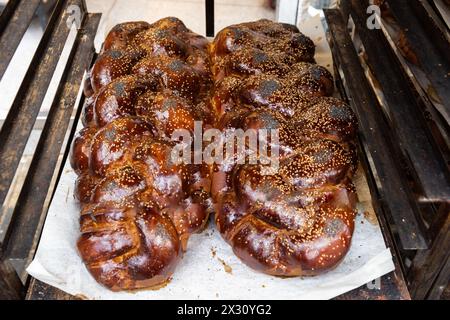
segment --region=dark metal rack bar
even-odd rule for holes
[[[0,17],[0,80],[1,80],[22,38],[31,22],[34,15],[40,3],[40,0],[31,0],[27,1],[13,0],[9,0]],[[7,23],[11,21],[13,23]]]
[[[394,50],[394,45],[387,40],[382,30],[368,28],[366,23],[368,18],[366,11],[369,1],[342,0],[340,10],[326,10],[326,16],[330,32],[333,55],[338,69],[343,75],[343,88],[357,114],[360,121],[361,143],[365,149],[362,156],[368,155],[372,160],[366,164],[366,173],[372,172],[377,178],[378,185],[369,182],[375,209],[387,243],[394,251],[395,260],[403,271],[412,297],[419,299],[428,298],[439,298],[449,284],[450,236],[450,185],[448,164],[444,151],[448,146],[433,133],[429,122],[442,120],[433,118],[437,113],[427,113],[429,109],[422,95],[417,92]],[[422,68],[436,90],[446,91],[441,97],[449,93],[450,80],[443,76],[442,69],[449,71],[449,38],[434,19],[429,7],[423,0],[401,1],[388,1],[393,16],[398,18],[406,30],[410,43],[417,54]],[[361,43],[364,49],[362,57],[383,94],[386,105],[381,108],[374,90],[368,80],[357,52]],[[349,34],[355,34],[360,41],[357,48]],[[432,36],[423,30],[434,31]],[[444,104],[450,103],[447,97]],[[350,17],[353,23],[349,26]]]
[[[368,1],[353,1],[352,3],[352,16],[356,25],[356,29],[365,47],[371,69],[380,84],[385,98],[389,107],[389,117],[396,135],[400,143],[401,148],[405,150],[411,165],[417,175],[423,189],[423,194],[427,201],[442,201],[450,199],[450,179],[445,161],[428,129],[423,113],[420,99],[415,99],[414,91],[409,83],[408,78],[398,61],[390,45],[381,30],[369,30],[366,25],[366,9],[369,5]],[[444,81],[443,69],[449,71],[442,64],[440,69],[437,64],[444,63],[441,58],[440,63],[435,62],[429,65],[429,70],[425,70],[434,78],[440,78],[440,87],[450,97],[450,80]],[[430,48],[425,52],[430,60],[435,51]],[[404,8],[396,12],[404,12]]]
[[[63,166],[58,166],[58,159],[67,131],[85,71],[89,68],[95,53],[93,43],[100,19],[101,14],[87,14],[84,0],[60,0],[56,4],[40,43],[0,133],[0,158],[5,169],[0,176],[0,202],[4,201],[39,110],[70,32],[71,26],[73,12],[68,10],[71,6],[79,6],[81,22],[59,85],[47,118],[24,183],[7,229],[0,242],[0,298],[23,298],[26,290],[17,273],[23,270],[34,254],[46,214],[45,201],[49,193],[52,195],[51,182],[55,172],[61,172]],[[17,1],[15,10],[20,10],[26,1]],[[5,28],[9,30],[14,27],[7,23]],[[4,43],[2,38],[2,45],[11,45],[11,43]],[[6,18],[2,14],[1,21]],[[12,14],[6,10],[7,15]]]
[[[206,30],[206,36],[209,37],[214,37],[215,32],[214,31],[215,26],[214,11],[214,0],[205,0],[205,4]]]
[[[0,171],[0,203],[4,203],[7,194],[27,141],[45,96],[49,85],[63,49],[68,35],[70,31],[66,24],[68,13],[66,10],[69,5],[76,5],[83,7],[81,0],[70,0],[66,1],[58,1],[48,25],[17,94],[0,132],[0,163],[9,170]]]
[[[377,184],[377,180],[371,168],[371,162],[362,134],[359,133],[358,156],[366,176],[367,181],[372,200],[372,204],[381,228],[387,247],[391,248],[391,252],[393,256],[393,261],[396,268],[394,271],[380,278],[380,290],[375,290],[366,286],[359,288],[358,291],[351,291],[336,298],[340,300],[347,299],[358,299],[365,297],[378,300],[382,299],[391,300],[406,300],[411,298],[403,275],[404,267],[400,258],[400,255],[396,247],[394,236],[389,227],[389,223],[384,212],[383,203],[379,200],[381,197]],[[341,77],[342,72],[336,64],[334,64],[336,85],[341,96],[349,104],[351,99],[348,96],[344,81]],[[327,13],[327,20],[331,22],[333,18]],[[338,24],[342,21],[336,21]],[[340,20],[339,16],[336,18]]]
[[[447,119],[450,119],[450,47],[448,31],[442,29],[432,17],[431,9],[426,1],[422,0],[389,0],[388,3],[394,16],[404,31],[409,43],[416,54],[420,64],[426,73],[442,103],[447,107],[444,110]]]
[[[398,161],[399,157],[399,152],[391,142],[393,141],[388,125],[380,112],[381,107],[365,76],[347,29],[347,25],[338,10],[327,10],[326,14],[331,36],[333,40],[335,59],[342,67],[349,90],[349,97],[353,107],[357,114],[364,140],[368,150],[375,163],[377,175],[382,186],[380,193],[380,199],[391,214],[392,218],[398,225],[400,231],[399,235],[404,248],[427,248],[427,242],[424,237],[423,226],[418,223],[419,211],[416,205],[411,201],[412,196],[409,192]]]
[[[83,24],[83,29],[79,32],[67,65],[62,78],[59,89],[49,113],[38,144],[27,176],[17,202],[7,235],[8,243],[6,253],[7,258],[19,264],[21,270],[30,261],[29,252],[34,252],[36,244],[34,240],[36,232],[40,231],[43,217],[39,214],[43,211],[47,193],[38,191],[49,189],[70,120],[85,70],[89,68],[94,54],[93,45],[94,36],[100,20],[100,15],[87,15]]]
[[[410,291],[413,296],[418,299],[425,299],[423,298],[435,299],[439,298],[443,292],[450,284],[450,230],[450,204],[441,205],[437,214],[438,218],[432,227],[438,229],[432,244],[429,250],[418,250],[415,255],[411,266],[406,274],[410,287]]]

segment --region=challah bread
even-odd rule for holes
[[[132,22],[116,25],[107,36],[98,59],[86,77],[84,91],[86,98],[81,118],[84,128],[77,134],[72,145],[71,164],[78,176],[75,186],[75,196],[81,205],[79,252],[88,269],[98,282],[113,290],[128,290],[162,286],[170,279],[192,233],[201,231],[206,224],[214,203],[216,224],[222,235],[242,261],[254,269],[277,276],[315,275],[335,267],[342,259],[350,246],[354,225],[355,192],[351,181],[357,160],[353,144],[357,129],[356,118],[349,106],[331,96],[334,90],[333,77],[326,69],[314,63],[315,44],[294,26],[263,20],[231,26],[219,32],[211,45],[205,38],[194,34],[177,18],[165,18],[154,23]],[[223,131],[240,129],[277,130],[279,141],[269,141],[270,148],[279,148],[278,171],[267,174],[265,164],[241,164],[235,155],[216,165],[173,163],[171,153],[175,144],[170,138],[175,130],[184,129],[193,132],[195,121],[203,121],[203,129],[217,128]],[[260,160],[264,156],[259,149],[253,151]]]
[[[344,257],[350,245],[354,227],[355,205],[355,192],[351,181],[356,165],[357,158],[353,145],[357,128],[356,118],[349,106],[337,99],[330,97],[334,89],[333,78],[326,69],[313,63],[314,47],[311,40],[307,38],[295,28],[265,20],[231,26],[220,31],[211,45],[210,51],[215,84],[210,106],[216,112],[218,120],[216,126],[222,130],[251,129],[277,130],[279,138],[276,146],[279,150],[279,169],[274,173],[268,174],[263,171],[267,165],[259,164],[242,164],[228,160],[225,165],[214,165],[212,191],[216,204],[216,225],[237,256],[246,264],[252,268],[265,273],[278,276],[316,275],[335,267]],[[261,158],[260,149],[252,151]]]
[[[209,169],[203,165],[176,164],[172,162],[171,153],[174,143],[169,139],[175,129],[193,130],[195,120],[202,120],[208,125],[212,114],[206,107],[205,100],[212,84],[206,50],[207,40],[187,29],[181,21],[175,18],[166,18],[151,24],[140,22],[122,23],[113,28],[106,38],[101,53],[87,77],[84,89],[86,97],[82,118],[85,128],[78,133],[72,145],[71,164],[78,176],[74,193],[81,206],[79,252],[88,269],[98,282],[113,290],[130,290],[164,285],[171,277],[191,234],[202,230],[206,224],[211,205]]]

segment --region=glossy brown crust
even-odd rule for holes
[[[133,66],[136,63],[146,55],[144,51],[134,47],[124,49],[113,49],[103,52],[98,58],[91,71],[91,85],[94,91],[97,92],[103,87],[112,82],[113,80],[122,76],[130,74]]]
[[[113,27],[108,34],[103,44],[102,51],[114,50],[114,49],[118,50],[125,49],[129,46],[131,41],[141,32],[147,30],[152,26],[148,23],[143,21],[136,21],[134,22],[128,22],[119,24]]]
[[[82,117],[85,127],[76,138],[72,147],[71,163],[78,176],[74,193],[81,206],[79,252],[95,280],[113,290],[130,290],[164,285],[170,278],[191,234],[205,227],[212,203],[210,192],[216,202],[216,221],[218,228],[239,258],[254,269],[279,276],[315,275],[335,267],[348,251],[354,227],[355,195],[351,180],[356,164],[356,155],[352,144],[357,130],[356,119],[351,109],[340,100],[329,97],[334,89],[332,76],[325,68],[314,64],[314,43],[294,27],[265,20],[232,26],[221,31],[211,45],[202,37],[191,32],[177,18],[165,18],[154,23],[134,22],[117,25],[107,36],[101,54],[88,75],[84,90],[87,97]],[[192,131],[196,120],[204,120],[205,128],[214,126],[220,129],[279,129],[280,164],[277,174],[263,175],[261,165],[214,166],[212,172],[204,165],[180,165],[170,162],[170,153],[174,145],[169,139],[174,130],[181,128]]]
[[[102,127],[114,120],[129,115],[135,115],[136,113],[134,108],[137,98],[148,90],[154,90],[158,87],[158,83],[153,77],[136,77],[132,75],[128,75],[117,78],[113,81],[99,90],[96,96],[93,106],[93,112],[94,120],[97,126]]]
[[[261,164],[237,164],[230,158],[226,165],[216,165],[213,170],[212,194],[216,202],[216,222],[218,229],[240,259],[253,269],[276,276],[316,275],[332,269],[342,260],[349,248],[354,228],[355,204],[355,192],[351,180],[357,160],[353,145],[357,127],[356,117],[350,107],[338,99],[331,98],[334,88],[333,78],[326,69],[313,63],[314,44],[294,27],[263,20],[231,26],[219,32],[210,48],[215,85],[210,107],[215,111],[218,121],[215,126],[225,131],[231,129],[277,129],[279,133],[279,167],[275,174],[265,175]]]
[[[212,71],[216,81],[220,81],[231,73],[236,71],[244,76],[249,73],[270,71],[281,72],[288,69],[290,65],[299,62],[314,62],[315,46],[311,39],[299,32],[297,28],[283,24],[277,24],[269,20],[262,19],[258,21],[233,25],[221,30],[216,36],[214,41],[210,47],[210,55],[213,63],[212,67]]]
[[[85,172],[78,176],[75,185],[75,189],[74,194],[75,198],[79,201],[82,206],[91,202],[92,195],[96,186],[99,182],[99,178],[92,175],[87,172]]]
[[[187,29],[182,22],[175,18],[164,18],[152,24],[144,22],[133,22],[120,24],[113,28],[106,38],[101,53],[86,79],[84,90],[86,98],[81,120],[85,127],[77,135],[72,145],[71,164],[78,176],[75,186],[75,197],[81,204],[80,228],[81,234],[77,244],[79,252],[88,269],[97,281],[112,290],[130,290],[162,286],[169,281],[192,233],[201,231],[206,224],[211,207],[209,169],[202,165],[173,164],[171,160],[171,152],[175,144],[169,140],[173,130],[183,128],[193,131],[195,120],[211,121],[212,117],[206,107],[205,99],[212,83],[207,56],[207,40]]]
[[[71,165],[77,174],[81,174],[89,169],[89,162],[91,151],[91,143],[94,136],[97,132],[96,128],[85,127],[78,132],[75,137],[71,147],[71,154],[70,159]]]
[[[93,207],[85,207],[81,214],[80,222],[82,235],[78,241],[78,249],[90,272],[98,281],[113,290],[133,289],[151,287],[164,284],[170,277],[181,255],[181,248],[178,235],[170,219],[160,214],[154,209],[148,207],[142,208],[131,207],[127,208],[116,208],[112,206],[97,206]]]
[[[331,95],[334,89],[334,85],[332,75],[323,67],[315,64],[307,63],[298,63],[291,66],[288,71],[280,75],[265,73],[259,73],[243,78],[233,73],[217,83],[215,87],[211,102],[211,106],[217,114],[219,118],[231,111],[240,110],[243,106],[253,108],[266,108],[275,110],[280,112],[287,116],[295,118],[295,114],[300,113],[318,98]]]
[[[199,88],[206,89],[211,85],[211,79],[207,51],[207,40],[187,29],[181,21],[176,18],[168,17],[149,25],[139,22],[124,23],[115,27],[108,35],[101,53],[91,72],[91,85],[95,92],[115,79],[131,73],[138,74],[153,75],[157,77],[164,87],[172,87],[183,92],[188,95],[195,95],[188,87],[189,83],[197,87],[196,93],[202,95]],[[180,83],[186,85],[181,87],[176,86]],[[198,81],[192,84],[193,79]]]
[[[206,104],[200,104],[192,106],[187,99],[179,96],[170,91],[165,91],[161,92],[148,92],[140,96],[135,105],[136,114],[147,121],[155,124],[158,135],[167,136],[171,136],[176,129],[184,129],[193,132],[196,121],[203,121],[205,127],[213,123],[213,116],[210,111],[206,109]]]
[[[92,88],[91,79],[91,72],[89,71],[86,75],[85,80],[84,78],[83,92],[85,96],[85,97],[89,98],[89,97],[93,96],[94,92],[94,89]]]
[[[139,118],[133,117],[126,117],[115,120],[97,131],[91,142],[90,149],[89,168],[92,174],[99,176],[105,176],[108,170],[119,161],[126,161],[130,156],[128,154],[134,152],[133,147],[141,142],[152,139],[153,135],[152,131],[152,126]]]
[[[86,97],[84,104],[82,108],[81,121],[84,127],[95,126],[94,117],[94,108],[95,96],[89,96],[91,97]]]

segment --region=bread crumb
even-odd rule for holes
[[[228,273],[232,274],[232,269],[225,261],[220,258],[216,258],[220,261],[218,262],[221,262],[224,268],[224,271]]]

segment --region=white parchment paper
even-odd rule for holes
[[[34,259],[27,269],[28,273],[39,280],[56,287],[70,294],[91,299],[329,299],[363,285],[394,270],[391,253],[386,247],[379,227],[374,221],[367,185],[361,170],[356,176],[355,180],[358,196],[361,201],[351,248],[344,260],[337,268],[323,275],[313,277],[281,279],[256,272],[243,264],[233,253],[231,248],[221,237],[212,221],[203,233],[192,236],[189,242],[188,249],[169,284],[165,287],[158,290],[143,290],[135,292],[112,292],[97,283],[91,276],[80,259],[75,246],[79,233],[79,207],[73,196],[74,182],[77,177],[67,162],[49,210],[37,252]],[[300,29],[317,43],[317,62],[328,67],[332,72],[332,62],[331,55],[320,20],[317,16],[307,22]],[[368,214],[372,219],[365,219]]]

